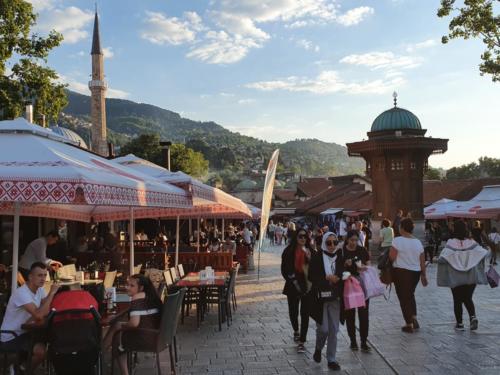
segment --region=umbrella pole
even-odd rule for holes
[[[179,253],[180,227],[180,218],[181,217],[177,216],[176,225],[176,243],[175,262],[175,266],[177,266],[179,261]]]
[[[221,225],[222,233],[222,241],[226,240],[225,239],[225,220],[223,216],[222,221],[222,227]]]
[[[14,202],[14,212],[13,235],[13,247],[12,264],[11,287],[12,293],[17,287],[18,262],[19,256],[19,238],[20,224],[20,220],[21,202]]]
[[[200,217],[198,217],[197,220],[197,253],[201,252],[200,251]]]
[[[129,266],[130,276],[132,276],[134,272],[134,246],[135,230],[134,213],[134,209],[132,206],[130,209],[130,229],[129,238],[130,244],[129,257]]]

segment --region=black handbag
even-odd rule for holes
[[[337,292],[332,288],[327,288],[329,289],[319,289],[318,292],[318,299],[323,302],[328,302],[335,301],[339,299],[339,296]]]

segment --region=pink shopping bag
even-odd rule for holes
[[[355,308],[361,307],[365,307],[365,296],[361,285],[359,281],[355,277],[351,276],[346,280],[344,282],[344,300],[345,310],[349,310]]]

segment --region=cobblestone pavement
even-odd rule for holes
[[[486,286],[478,287],[475,298],[478,318],[480,323],[478,331],[455,332],[451,293],[448,289],[436,287],[435,280],[436,265],[431,265],[428,269],[431,285],[427,288],[417,287],[417,302],[421,327],[420,332],[410,335],[399,331],[403,322],[397,298],[393,291],[388,301],[381,297],[373,299],[370,304],[370,341],[375,350],[370,353],[350,352],[344,326],[339,334],[338,359],[342,367],[342,374],[500,374],[500,351],[498,347],[500,336],[500,291]],[[283,283],[279,270],[281,249],[276,247],[269,252],[262,252],[260,281],[257,282],[256,271],[240,274],[237,283],[238,310],[233,317],[233,324],[218,331],[216,311],[210,312],[200,329],[196,328],[194,316],[188,317],[178,333],[180,358],[178,374],[315,374],[328,373],[325,357],[320,365],[312,361],[315,336],[315,324],[311,319],[306,354],[298,354],[292,338],[285,297],[281,294]],[[152,357],[142,357],[135,374],[154,374]],[[161,359],[163,373],[169,373],[168,355],[163,352]]]

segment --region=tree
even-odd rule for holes
[[[461,179],[471,179],[480,177],[480,170],[478,164],[474,162],[465,165],[449,169],[446,174],[446,179],[452,180]]]
[[[48,120],[56,120],[60,112],[68,102],[64,91],[65,85],[58,83],[58,77],[55,71],[46,66],[48,56],[50,51],[59,45],[63,38],[61,34],[51,31],[45,38],[31,32],[31,28],[35,25],[37,16],[34,14],[32,5],[28,2],[23,0],[0,0],[0,118],[8,119],[20,116],[24,109],[25,101],[34,99],[34,105],[35,121],[42,114],[46,116]]]
[[[482,157],[480,158],[479,159],[479,168],[481,172],[481,176],[482,175],[489,177],[500,177],[500,159],[493,158],[487,157]]]
[[[441,0],[441,5],[437,12],[438,17],[444,17],[448,16],[452,13],[459,12],[451,20],[449,26],[450,31],[448,35],[442,37],[442,43],[445,44],[451,39],[461,38],[466,39],[480,37],[487,48],[481,56],[483,62],[479,65],[480,75],[488,74],[491,75],[493,81],[500,81],[500,15],[494,13],[495,3],[499,6],[500,0],[466,0],[461,7],[455,7],[456,0]]]
[[[208,171],[208,162],[200,152],[196,152],[182,144],[174,144],[170,146],[171,154],[171,167],[172,171],[181,171],[195,177],[204,177]],[[121,148],[120,155],[133,154],[138,157],[145,159],[159,165],[162,165],[162,158],[160,142],[160,136],[157,134],[143,134],[132,140]]]
[[[173,171],[181,171],[190,175],[194,177],[201,177],[205,176],[208,171],[209,163],[204,157],[202,153],[189,148],[182,144],[173,144],[171,147],[171,163]]]
[[[442,170],[436,168],[430,167],[427,170],[424,175],[424,179],[429,180],[441,180],[442,178]]]

